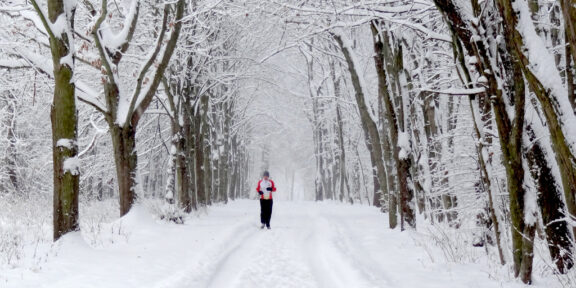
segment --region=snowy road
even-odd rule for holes
[[[155,287],[160,288],[219,287],[292,287],[296,288],[311,287],[521,287],[515,283],[501,283],[490,278],[485,266],[448,264],[434,255],[434,251],[415,244],[413,232],[401,232],[388,230],[385,216],[372,207],[325,203],[275,201],[271,230],[259,230],[258,202],[243,200],[224,206],[210,208],[208,215],[192,219],[184,225],[178,225],[154,222],[144,208],[136,209],[122,221],[123,240],[100,249],[88,247],[78,234],[67,238],[59,245],[57,255],[50,257],[41,270],[34,272],[22,269],[7,270],[5,276],[0,276],[0,287],[107,287]]]

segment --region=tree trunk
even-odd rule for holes
[[[339,105],[337,103],[336,110],[337,120],[337,124],[338,141],[340,152],[340,166],[339,164],[340,172],[340,193],[342,197],[346,199],[347,202],[353,203],[352,197],[350,197],[350,190],[346,168],[346,152],[344,147],[343,128],[343,124]]]
[[[566,219],[565,208],[562,197],[562,193],[559,188],[560,186],[549,165],[547,158],[543,149],[530,125],[527,125],[526,130],[529,140],[534,143],[526,143],[526,156],[532,177],[535,181],[536,187],[538,191],[538,202],[540,209],[544,226],[550,254],[560,273],[566,273],[574,264],[570,254],[573,248],[572,243],[573,239]]]
[[[3,107],[6,107],[7,114],[3,121],[6,128],[6,137],[8,144],[6,151],[5,162],[6,173],[8,177],[7,182],[0,182],[0,192],[8,191],[19,192],[19,186],[16,168],[16,143],[17,141],[15,133],[16,123],[16,100],[14,95],[9,90],[6,94],[5,103],[2,103]]]
[[[492,182],[490,176],[491,175],[488,166],[491,165],[492,158],[491,157],[491,152],[488,152],[487,147],[485,147],[485,143],[489,143],[481,131],[478,124],[476,115],[474,115],[474,108],[473,99],[469,98],[470,107],[472,112],[474,130],[477,138],[476,145],[477,152],[480,171],[480,184],[479,190],[487,194],[488,198],[488,205],[487,210],[491,221],[486,221],[487,228],[492,225],[494,228],[494,233],[500,261],[501,265],[505,265],[505,260],[502,247],[501,238],[500,222],[496,214],[492,186]],[[487,156],[487,160],[485,156]]]
[[[204,207],[210,205],[211,201],[211,189],[212,177],[210,161],[210,150],[207,144],[209,140],[210,129],[208,125],[208,104],[209,100],[207,95],[203,95],[200,100],[200,109],[198,117],[198,120],[196,148],[197,158],[196,157],[197,172],[198,202],[200,206]]]
[[[50,36],[50,45],[53,63],[53,71],[55,83],[51,112],[52,134],[54,192],[53,199],[53,236],[55,241],[66,233],[79,230],[78,215],[79,177],[77,138],[77,118],[75,90],[75,85],[73,80],[74,68],[74,60],[71,56],[76,52],[69,50],[73,41],[70,29],[74,29],[74,7],[67,7],[66,2],[61,0],[49,0],[48,5],[48,19],[46,19],[41,9],[35,1],[32,2]],[[59,17],[64,17],[67,28],[64,33],[58,31],[55,35],[50,24],[55,23]]]
[[[382,152],[380,135],[375,121],[370,114],[369,109],[365,100],[364,87],[361,86],[359,75],[352,56],[353,51],[349,51],[350,47],[345,45],[340,35],[333,35],[342,52],[345,57],[352,81],[355,92],[356,101],[360,115],[366,142],[366,144],[371,156],[371,165],[373,173],[376,173],[377,179],[375,179],[374,184],[378,184],[380,187],[387,186],[387,181]],[[391,221],[391,228],[393,228]],[[379,189],[380,194],[381,189]]]
[[[199,206],[202,207],[206,206],[207,202],[206,197],[206,190],[204,166],[204,138],[202,130],[202,124],[201,115],[195,115],[194,128],[194,149],[195,171],[195,181],[197,200]]]
[[[507,177],[507,185],[510,198],[510,211],[512,223],[511,231],[512,235],[514,267],[515,275],[520,277],[524,283],[530,283],[533,251],[531,242],[533,239],[535,223],[525,223],[526,212],[525,210],[524,169],[522,161],[522,139],[524,119],[525,90],[523,73],[514,41],[511,37],[516,36],[514,13],[510,3],[502,0],[497,1],[499,12],[503,19],[504,37],[505,43],[500,44],[499,50],[502,61],[502,69],[498,74],[504,74],[507,94],[504,96],[495,77],[497,75],[492,66],[493,62],[489,55],[483,41],[472,41],[473,32],[468,22],[460,13],[461,9],[452,0],[435,0],[436,5],[443,13],[452,31],[459,39],[469,53],[473,54],[477,60],[473,65],[478,73],[485,78],[487,95],[490,95],[500,138],[503,160]],[[515,119],[509,119],[508,110],[514,110]]]
[[[572,65],[567,65],[566,69],[570,69],[571,66],[573,70],[576,63],[576,0],[560,0],[560,4],[562,9],[562,13],[564,18],[564,23],[566,39],[566,47],[570,49],[570,53],[566,55],[567,59],[567,63],[571,63],[568,59],[571,58],[572,62]],[[573,90],[568,93],[573,95],[575,93]],[[572,105],[576,105],[576,103],[572,102],[571,101]]]
[[[112,142],[114,151],[114,155],[119,192],[120,208],[120,216],[123,216],[128,213],[135,201],[137,196],[135,191],[136,185],[137,154],[135,148],[136,141],[135,136],[136,131],[131,124],[126,124],[126,127],[122,127],[116,124],[112,124],[110,127],[110,133],[112,137]]]
[[[195,152],[196,148],[195,137],[195,120],[192,112],[191,111],[192,108],[190,104],[189,98],[187,98],[184,104],[183,111],[185,111],[184,117],[185,119],[184,130],[184,134],[186,138],[187,147],[184,152],[186,156],[186,160],[188,179],[188,193],[190,197],[191,206],[196,211],[198,207],[197,191],[196,182],[196,157]]]
[[[221,202],[228,203],[229,180],[231,175],[230,168],[231,164],[230,149],[230,124],[232,116],[232,105],[227,103],[223,103],[223,109],[222,113],[224,118],[222,143],[219,144],[223,145],[223,150],[219,158],[220,164],[220,181],[219,179],[220,186],[219,188],[221,196]]]
[[[176,139],[175,143],[176,147],[176,164],[175,168],[176,180],[176,190],[178,194],[179,206],[187,213],[191,213],[193,206],[189,192],[188,160],[186,156],[186,151],[188,148],[186,144],[186,139],[185,134],[184,127],[179,127],[177,134],[172,137]]]
[[[525,88],[525,81],[519,53],[516,49],[515,39],[518,34],[515,28],[516,16],[511,3],[503,0],[498,0],[497,4],[503,19],[504,35],[505,43],[499,47],[504,71],[511,73],[504,79],[511,89],[507,90],[508,101],[514,106],[515,114],[514,124],[508,120],[508,116],[503,99],[499,99],[493,103],[497,123],[503,150],[504,162],[508,177],[508,183],[510,198],[510,210],[512,222],[512,234],[515,275],[525,283],[531,283],[533,255],[533,243],[535,227],[535,223],[526,222],[527,214],[532,212],[526,210],[525,196],[526,192],[524,185],[524,170],[522,160],[522,138],[524,122]]]
[[[547,126],[549,130],[552,147],[556,155],[556,160],[559,166],[566,202],[567,209],[570,215],[576,215],[576,158],[571,150],[562,127],[568,123],[563,123],[559,116],[563,113],[558,104],[557,95],[547,87],[542,84],[543,83],[530,69],[530,60],[524,54],[520,47],[524,46],[524,40],[521,34],[516,29],[519,24],[516,17],[517,12],[515,8],[505,2],[499,2],[505,9],[505,23],[510,26],[510,35],[506,35],[511,43],[510,49],[515,49],[512,54],[515,55],[514,61],[518,62],[529,86],[531,91],[535,94],[542,107],[542,110],[548,124]],[[576,8],[572,7],[568,16],[572,17]],[[573,226],[573,234],[576,234],[576,226]],[[574,23],[570,23],[566,25],[574,25]],[[572,53],[574,53],[574,47],[572,47]]]
[[[235,200],[237,197],[237,190],[239,189],[238,180],[239,171],[239,167],[238,163],[240,162],[239,156],[237,136],[238,135],[234,135],[231,140],[231,155],[230,160],[231,170],[230,183],[228,192],[231,200]]]
[[[391,48],[386,35],[381,35],[377,27],[378,23],[372,22],[371,28],[374,41],[375,61],[376,69],[378,76],[378,94],[383,100],[385,106],[387,119],[390,135],[390,139],[393,158],[396,165],[396,169],[399,194],[399,204],[401,230],[405,229],[404,223],[406,223],[411,227],[416,227],[415,216],[413,204],[414,193],[411,172],[411,158],[407,151],[401,154],[401,149],[406,147],[400,147],[400,133],[406,135],[407,131],[403,118],[403,104],[399,79],[400,73],[404,73],[402,65],[402,54],[400,46],[396,52],[392,53]],[[388,87],[388,78],[386,69],[393,70],[387,72],[395,75],[397,95],[398,111],[395,108]],[[395,195],[390,195],[391,199]],[[385,65],[390,66],[386,68]]]
[[[473,126],[477,141],[476,147],[480,171],[480,180],[478,190],[488,194],[487,209],[490,221],[479,220],[483,222],[487,230],[492,226],[494,227],[494,233],[500,261],[501,265],[505,265],[505,260],[502,245],[501,236],[500,221],[496,214],[496,209],[494,203],[493,185],[491,179],[492,167],[491,169],[493,152],[491,149],[493,138],[490,132],[492,131],[492,113],[490,103],[486,94],[472,95],[468,96],[470,108],[472,113]],[[452,30],[454,57],[458,62],[462,71],[461,80],[467,88],[473,88],[472,83],[472,78],[468,70],[464,51],[461,43],[455,30],[451,29]],[[480,11],[479,6],[475,5],[475,15],[479,15]],[[472,2],[478,4],[477,0]],[[479,214],[478,218],[483,218]]]
[[[170,147],[168,165],[166,189],[164,197],[166,201],[170,204],[174,204],[175,200],[175,192],[176,194],[175,188],[177,180],[175,175],[176,173],[177,150],[176,145],[177,145],[175,137],[178,135],[174,133],[174,124],[172,124],[173,131],[172,142]]]
[[[576,115],[576,87],[575,83],[576,77],[576,62],[573,61],[574,57],[572,56],[572,52],[570,46],[574,47],[575,43],[571,45],[566,45],[565,50],[566,84],[568,92],[568,98],[574,112]],[[567,35],[566,38],[567,40]]]

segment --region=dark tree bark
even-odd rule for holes
[[[405,222],[411,227],[416,227],[416,223],[414,207],[413,203],[414,199],[414,187],[411,174],[412,162],[411,155],[401,155],[400,138],[400,133],[407,133],[406,124],[403,120],[403,108],[401,93],[400,73],[404,73],[401,46],[396,47],[394,52],[385,33],[380,33],[378,29],[379,24],[373,21],[371,24],[372,32],[374,39],[375,63],[378,77],[378,96],[383,99],[384,106],[385,106],[393,158],[396,165],[396,172],[398,184],[399,196],[390,194],[389,201],[392,205],[397,199],[400,210],[401,230],[405,229]],[[395,107],[389,90],[388,89],[389,82],[387,74],[392,75],[395,81],[391,81],[394,85],[392,90],[396,91],[397,107]],[[395,210],[392,206],[390,212]]]
[[[207,118],[208,116],[208,104],[209,100],[207,95],[204,95],[199,98],[200,104],[199,112],[197,111],[195,127],[195,142],[196,176],[196,187],[198,203],[200,207],[205,207],[210,204],[211,200],[210,199],[211,175],[210,171],[211,167],[210,162],[210,149],[206,147],[209,136],[209,130]]]
[[[344,43],[341,36],[333,34],[333,36],[345,57],[352,81],[355,92],[355,97],[360,115],[366,142],[366,145],[370,153],[373,170],[377,177],[373,183],[378,183],[379,187],[388,186],[381,145],[381,140],[377,126],[374,120],[370,114],[368,105],[365,102],[364,88],[361,86],[358,73],[348,47]],[[393,228],[396,226],[394,221],[390,221],[390,227]]]
[[[342,118],[340,106],[338,102],[336,102],[336,122],[337,144],[339,150],[339,154],[337,162],[340,164],[338,165],[339,173],[338,173],[340,184],[339,182],[340,192],[340,201],[347,201],[353,204],[353,200],[350,196],[350,189],[348,181],[348,177],[346,167],[346,152],[345,148],[343,128],[344,124]],[[331,61],[331,70],[332,80],[334,87],[334,92],[337,100],[341,97],[340,85],[340,78],[337,79],[333,63]]]
[[[184,14],[186,4],[185,0],[179,0],[174,4],[165,4],[164,9],[164,14],[158,43],[151,56],[145,64],[138,78],[134,94],[130,100],[130,105],[125,119],[117,119],[124,114],[119,112],[120,90],[116,80],[117,67],[128,48],[135,31],[139,13],[139,4],[137,4],[134,17],[124,43],[112,51],[102,44],[102,37],[100,30],[101,25],[108,15],[107,8],[108,0],[103,0],[101,13],[96,22],[92,32],[95,43],[98,49],[105,73],[103,77],[105,99],[107,111],[95,107],[103,114],[109,126],[112,139],[117,175],[120,203],[120,217],[128,213],[136,199],[136,170],[137,166],[136,139],[136,130],[140,119],[151,103],[175,49],[182,25],[182,18]],[[157,59],[158,64],[146,94],[140,96],[146,73]],[[171,5],[175,5],[174,24],[172,28],[172,32],[163,50],[161,49],[165,34],[168,29],[168,17]],[[136,105],[138,97],[143,100]]]
[[[120,216],[127,214],[136,199],[136,191],[134,190],[136,186],[136,181],[137,155],[135,150],[136,140],[135,136],[136,132],[134,128],[130,125],[121,127],[121,126],[114,124],[110,127],[110,132],[114,149],[114,154],[119,192],[120,208]]]
[[[53,165],[54,194],[53,203],[53,236],[56,241],[66,233],[79,230],[78,216],[79,172],[77,161],[78,150],[77,145],[77,113],[76,108],[75,85],[73,80],[74,70],[74,60],[72,56],[76,52],[70,50],[73,40],[74,18],[75,8],[66,6],[65,0],[48,0],[48,18],[46,19],[41,9],[35,0],[32,3],[49,35],[50,48],[53,62],[53,73],[55,84],[51,111],[52,133]],[[56,36],[52,30],[52,24],[63,15],[68,26],[65,33]]]
[[[538,202],[540,209],[545,230],[549,250],[551,257],[554,261],[559,272],[566,273],[574,264],[571,256],[571,252],[573,248],[572,242],[572,238],[568,224],[566,221],[565,207],[562,197],[562,192],[556,178],[553,174],[544,151],[540,143],[530,125],[527,125],[526,130],[529,140],[533,143],[526,143],[526,156],[531,174],[535,182],[538,192]]]
[[[509,2],[498,0],[498,14],[504,19],[503,24],[505,39],[498,52],[502,62],[502,69],[496,72],[491,65],[492,61],[483,41],[472,41],[473,30],[460,14],[461,10],[450,0],[435,0],[436,5],[444,15],[453,32],[459,39],[467,51],[479,60],[474,64],[476,71],[486,78],[486,94],[491,96],[495,119],[498,129],[503,157],[503,163],[506,170],[508,191],[510,196],[510,211],[512,223],[512,234],[514,267],[515,275],[521,278],[524,283],[531,283],[533,248],[533,240],[535,229],[535,223],[525,223],[525,210],[524,169],[522,161],[522,140],[524,120],[525,89],[523,72],[518,60],[519,56],[513,39],[505,36],[517,35],[515,29],[515,15]],[[495,75],[502,75],[507,86],[506,95],[499,88]],[[507,109],[513,109],[516,117],[510,120]],[[506,107],[509,102],[511,107]]]
[[[566,49],[568,49],[566,55],[566,59],[567,63],[566,68],[571,70],[570,73],[573,78],[573,72],[575,68],[576,62],[576,0],[560,0],[564,22],[566,41]],[[574,110],[576,106],[574,97],[576,92],[572,89],[573,90],[569,90],[569,95]],[[573,88],[573,82],[569,82],[568,88]]]
[[[189,129],[189,124],[184,123],[184,127],[179,127],[176,139],[176,158],[176,184],[180,208],[184,209],[185,212],[190,213],[194,207],[190,197],[189,190],[188,159],[185,153],[188,148],[185,136],[186,134],[186,129]],[[184,117],[184,119],[188,119],[188,117]]]

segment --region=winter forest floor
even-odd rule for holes
[[[168,288],[201,287],[344,287],[524,287],[505,272],[482,257],[464,264],[446,260],[446,251],[433,243],[433,239],[421,232],[392,230],[387,228],[387,216],[372,207],[334,203],[294,202],[275,201],[271,230],[260,230],[258,221],[258,202],[254,200],[238,200],[222,206],[211,207],[204,215],[190,217],[183,226],[157,220],[142,206],[135,207],[128,216],[102,227],[101,245],[88,245],[89,241],[79,233],[70,234],[49,249],[48,255],[36,269],[21,267],[1,267],[0,272],[0,287],[56,287],[61,288],[100,287],[164,287]],[[535,277],[535,287],[556,287],[551,275],[548,279]]]

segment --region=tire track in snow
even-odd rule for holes
[[[370,250],[362,245],[361,241],[357,239],[353,239],[353,237],[357,237],[357,231],[353,230],[347,219],[333,215],[329,219],[327,215],[322,215],[321,218],[324,223],[331,226],[331,230],[335,231],[335,246],[340,252],[360,274],[362,274],[364,279],[369,280],[373,287],[379,287],[383,284],[388,287],[394,287],[395,285],[391,279],[387,274],[385,270],[379,268],[378,262],[374,260],[369,252]]]
[[[249,266],[243,273],[237,287],[255,288],[259,287],[266,288],[272,287],[277,288],[312,288],[316,287],[313,276],[307,264],[305,265],[307,257],[300,240],[304,238],[303,232],[306,233],[306,218],[302,215],[294,211],[290,211],[283,215],[279,216],[274,227],[271,231],[263,231],[261,238],[258,242],[258,249],[254,253]],[[278,207],[279,214],[284,214],[282,207]]]
[[[206,281],[214,272],[215,266],[221,262],[224,257],[233,252],[231,246],[242,244],[243,240],[251,236],[249,232],[252,221],[249,217],[248,219],[243,219],[237,224],[220,234],[215,235],[212,240],[219,239],[215,241],[204,243],[206,250],[202,252],[196,257],[190,260],[191,265],[187,265],[175,272],[164,280],[152,287],[157,288],[170,288],[193,287],[207,287]],[[201,249],[204,247],[189,247],[187,249]],[[221,223],[211,224],[214,225],[221,225]],[[194,225],[189,228],[193,229]]]
[[[339,233],[335,232],[334,225],[317,211],[310,216],[313,231],[308,239],[312,245],[307,245],[308,259],[319,287],[343,288],[354,287],[381,287],[381,283],[367,282],[364,274],[356,267],[356,263],[350,259],[350,256],[345,253],[338,247]]]
[[[220,247],[224,251],[213,255],[208,255],[207,264],[207,279],[201,279],[200,284],[193,287],[221,288],[219,287],[235,287],[241,275],[245,268],[237,269],[241,267],[246,267],[246,260],[251,258],[250,254],[257,248],[257,244],[256,240],[260,237],[259,232],[255,226],[249,221],[237,229],[238,233],[231,235],[230,242]]]

